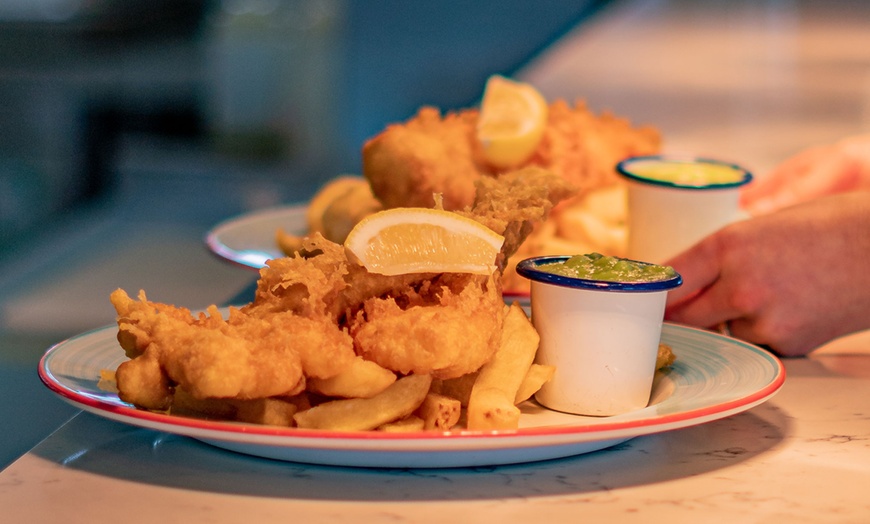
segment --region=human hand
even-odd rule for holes
[[[683,276],[684,285],[668,293],[667,320],[703,327],[712,327],[727,322],[732,335],[753,343],[766,345],[783,356],[801,356],[834,338],[870,327],[870,272],[867,267],[870,254],[870,192],[852,192],[818,199],[774,213],[745,220],[727,226],[666,263],[672,266]]]
[[[870,134],[848,138],[833,144],[817,146],[807,149],[784,161],[765,176],[757,178],[741,192],[741,206],[751,214],[755,215],[767,213],[788,206],[822,196],[859,189],[870,189]]]

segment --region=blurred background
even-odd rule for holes
[[[253,209],[306,200],[324,181],[341,173],[359,173],[361,144],[391,122],[407,119],[424,103],[448,109],[475,104],[486,78],[494,72],[509,74],[604,3],[592,1],[428,2],[317,0],[3,0],[0,4],[0,269],[0,327],[44,330],[48,315],[55,330],[64,331],[95,323],[109,309],[79,302],[89,295],[76,286],[67,297],[57,281],[88,258],[91,274],[103,248],[114,256],[147,243],[150,236],[162,236],[160,255],[172,257],[172,246],[191,244],[201,250],[201,235],[215,222]],[[200,275],[162,299],[191,301],[197,306],[218,299],[183,293],[233,270],[226,267],[204,270],[218,261],[208,259],[192,265]],[[135,263],[144,253],[134,252],[127,274],[155,265]],[[183,260],[173,260],[166,271],[184,271]],[[50,300],[38,301],[40,284],[50,291]],[[238,285],[251,274],[243,273],[229,285]],[[116,284],[144,285],[121,277]],[[197,232],[187,238],[182,226],[189,226]],[[119,220],[132,223],[132,229],[120,228]],[[89,253],[74,251],[81,243]],[[68,310],[75,303],[78,316]]]
[[[595,8],[601,2],[434,2],[315,0],[5,0],[0,3],[0,96],[4,102],[0,117],[0,224],[4,243],[63,212],[97,200],[111,199],[134,162],[153,161],[183,177],[193,161],[212,175],[258,175],[264,185],[248,196],[257,205],[304,198],[320,183],[339,172],[358,172],[360,144],[390,122],[407,118],[423,103],[449,108],[474,103],[488,74],[513,70]]]
[[[667,148],[737,162],[760,174],[799,149],[870,129],[870,2],[855,0],[488,0],[477,1],[325,0],[0,0],[0,420],[18,430],[0,433],[0,469],[75,412],[40,385],[35,368],[42,353],[55,342],[115,321],[108,295],[119,286],[132,293],[145,288],[150,299],[195,308],[224,303],[250,287],[257,274],[220,261],[204,247],[203,237],[214,224],[258,209],[305,202],[325,181],[341,173],[359,173],[361,144],[390,123],[410,118],[424,103],[448,110],[477,104],[486,78],[496,72],[534,83],[548,99],[585,99],[595,112],[606,110],[661,129]]]

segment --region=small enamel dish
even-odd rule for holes
[[[674,156],[643,156],[625,159],[617,165],[617,172],[627,181],[628,199],[628,240],[627,255],[633,259],[661,263],[691,246],[699,240],[743,216],[739,208],[739,190],[753,179],[749,171],[737,165],[710,159]]]
[[[612,416],[643,408],[649,403],[662,329],[667,291],[682,285],[682,278],[676,272],[669,278],[647,282],[628,282],[567,277],[542,270],[543,265],[564,263],[570,256],[548,256],[522,260],[517,267],[518,273],[531,281],[531,317],[540,336],[537,363],[556,366],[554,378],[543,387],[534,398],[547,408],[573,414],[599,416]]]

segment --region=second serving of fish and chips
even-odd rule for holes
[[[596,252],[625,257],[627,244],[627,222],[626,183],[616,172],[616,164],[627,157],[657,154],[661,146],[660,132],[652,126],[633,126],[628,120],[606,112],[596,114],[582,101],[556,100],[548,104],[532,85],[492,76],[485,86],[481,106],[444,113],[433,107],[422,107],[415,116],[405,122],[392,124],[365,143],[362,149],[362,176],[343,176],[327,183],[311,201],[307,211],[309,233],[318,232],[340,243],[352,226],[370,212],[397,207],[433,207],[433,195],[439,194],[445,210],[461,210],[474,202],[478,181],[499,178],[503,173],[526,167],[537,167],[560,177],[571,191],[527,236],[517,248],[513,261],[535,256]],[[515,273],[515,263],[509,263],[502,278],[506,294],[528,295],[529,283]],[[303,237],[281,230],[275,232],[278,245],[287,256],[295,254]],[[504,151],[519,151],[522,155],[512,155]]]
[[[409,122],[389,127],[363,146],[364,177],[339,177],[321,190],[307,207],[309,234],[298,237],[279,231],[276,238],[287,256],[268,261],[260,273],[252,302],[223,311],[214,306],[196,315],[186,308],[150,301],[142,290],[135,299],[119,288],[110,297],[118,315],[118,340],[129,358],[112,375],[121,399],[139,408],[189,416],[308,429],[352,431],[517,430],[522,404],[553,376],[553,367],[534,363],[540,337],[520,304],[505,304],[505,293],[522,289],[514,272],[515,259],[542,249],[612,252],[621,245],[624,225],[621,190],[612,166],[626,155],[654,152],[659,136],[651,129],[632,129],[625,120],[606,115],[596,118],[583,105],[543,104],[526,87],[499,78],[486,89],[499,95],[496,103],[443,116],[427,107]],[[498,141],[507,141],[527,147],[522,159],[505,153]],[[674,354],[663,344],[657,368],[671,365]],[[596,238],[591,250],[578,240],[579,232]],[[498,121],[499,110],[521,121]],[[522,107],[532,108],[531,124]]]

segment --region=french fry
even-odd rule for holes
[[[236,411],[236,407],[232,399],[214,398],[197,398],[181,387],[176,387],[174,393],[171,407],[169,413],[175,415],[202,418],[229,420],[235,419]]]
[[[514,403],[519,404],[529,399],[547,382],[552,379],[555,372],[555,366],[533,363],[530,367],[519,388],[515,397]]]
[[[475,388],[469,406],[466,411],[467,423],[467,430],[499,430],[516,429],[519,423],[520,409],[513,403],[513,399],[508,399],[505,391],[495,388]]]
[[[590,244],[566,239],[554,236],[542,240],[541,246],[541,252],[548,253],[569,253],[573,254],[580,253],[586,253],[595,251],[596,247]]]
[[[306,220],[308,228],[311,233],[324,231],[323,216],[329,206],[340,197],[353,189],[361,185],[367,185],[367,182],[362,177],[351,175],[340,175],[323,185],[309,202],[306,212]]]
[[[306,211],[307,232],[301,236],[288,233],[281,229],[277,230],[275,240],[281,252],[288,256],[295,256],[297,252],[305,256],[303,245],[306,236],[321,233],[325,238],[341,244],[354,225],[366,216],[382,209],[380,201],[375,198],[366,179],[355,175],[341,175],[322,186],[310,201]]]
[[[539,336],[519,303],[515,302],[510,306],[504,321],[504,325],[500,347],[491,360],[482,367],[472,390],[467,409],[467,428],[473,430],[517,429],[520,413],[514,402],[518,391],[532,364],[539,344]]]
[[[558,233],[561,238],[571,242],[589,245],[593,251],[608,253],[623,253],[627,239],[625,227],[607,223],[598,216],[579,208],[573,208],[567,210],[558,217],[559,229]]]
[[[662,343],[659,343],[656,361],[656,370],[660,370],[670,366],[676,361],[676,356],[670,346]]]
[[[228,420],[264,425],[293,426],[293,416],[297,411],[310,407],[307,394],[303,393],[290,397],[270,397],[251,399],[225,398],[196,398],[180,387],[176,389],[170,413],[174,415],[213,419]]]
[[[431,392],[437,393],[458,400],[462,407],[466,407],[473,387],[479,373],[475,372],[450,379],[439,380],[433,380]]]
[[[355,398],[370,398],[383,391],[397,380],[394,372],[380,366],[374,362],[365,360],[361,356],[356,356],[350,365],[337,375],[327,379],[319,379],[313,378],[308,380],[308,390],[313,392],[332,397]]]
[[[383,209],[381,202],[375,198],[367,181],[361,178],[356,178],[357,183],[342,194],[336,197],[325,209],[322,215],[322,228],[320,232],[328,239],[338,243],[343,243],[347,236],[356,224],[367,216]]]
[[[293,416],[298,427],[303,428],[350,431],[370,430],[405,417],[414,412],[423,401],[429,390],[432,378],[428,375],[409,375],[398,380],[380,393],[368,399],[358,398],[330,401],[300,412]]]
[[[417,416],[412,415],[402,419],[382,425],[375,429],[379,431],[388,432],[403,432],[420,431],[424,429],[424,420]]]
[[[275,236],[275,240],[281,252],[288,256],[295,256],[295,253],[302,251],[305,237],[289,233],[282,229],[278,229]]]
[[[417,414],[424,422],[424,430],[448,430],[455,426],[459,420],[461,413],[461,404],[459,400],[439,394],[430,392],[417,410]]]
[[[627,220],[628,211],[627,206],[627,186],[623,183],[616,183],[618,184],[607,185],[594,189],[585,194],[579,204],[580,207],[589,214],[599,217],[603,221],[612,225],[617,225],[624,224]]]
[[[242,400],[233,401],[236,406],[235,420],[242,422],[257,424],[281,426],[293,426],[293,415],[299,410],[299,404],[289,399],[275,398],[260,398],[262,399]]]

